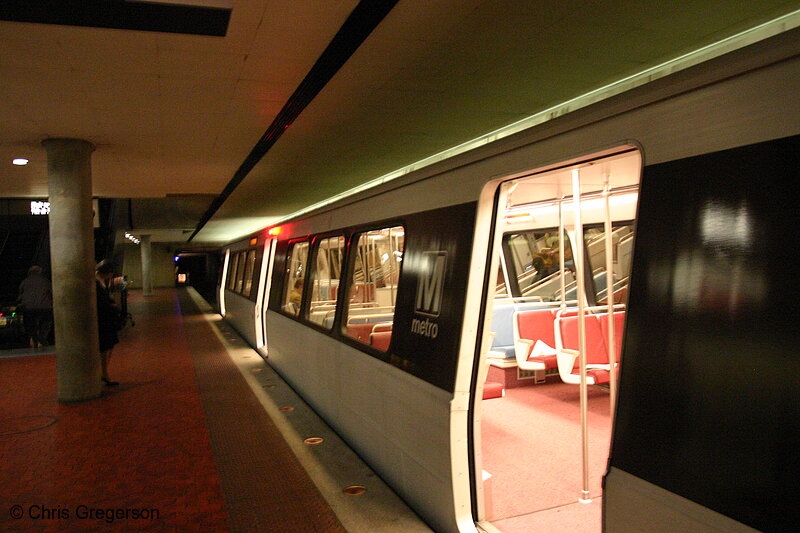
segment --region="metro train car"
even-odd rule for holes
[[[220,313],[360,456],[436,531],[536,531],[544,514],[574,532],[583,520],[586,531],[789,531],[800,522],[794,480],[800,478],[800,357],[798,349],[800,283],[793,263],[800,248],[800,186],[800,30],[792,29],[748,45],[459,153],[226,246],[219,290]]]

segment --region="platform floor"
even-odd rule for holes
[[[133,291],[127,303],[137,325],[125,329],[111,359],[110,376],[122,384],[106,390],[100,399],[66,405],[56,401],[55,354],[6,353],[0,360],[0,531],[262,531],[266,532],[429,531],[416,515],[308,408],[266,363],[213,313],[192,289],[160,289],[150,298]],[[344,489],[350,485],[362,485],[368,490],[361,496],[350,496]],[[323,437],[324,443],[312,446],[303,443],[307,437]]]

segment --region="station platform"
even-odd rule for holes
[[[140,291],[131,291],[127,304],[136,324],[122,331],[110,363],[109,376],[121,385],[105,388],[102,398],[67,405],[56,401],[55,353],[15,351],[0,356],[0,531],[108,531],[413,532],[430,530],[291,389],[250,346],[222,321],[192,288],[159,289],[153,296],[144,297]]]

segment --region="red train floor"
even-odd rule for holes
[[[165,289],[146,299],[138,291],[130,294],[129,307],[137,326],[124,330],[111,362],[111,378],[122,382],[98,399],[74,404],[61,404],[56,401],[55,355],[0,358],[0,531],[227,531],[334,532],[345,531],[253,395],[190,299],[180,290]]]
[[[582,490],[582,462],[579,387],[551,378],[546,384],[506,389],[506,397],[486,400],[482,403],[483,411],[482,434],[483,468],[492,474],[493,523],[503,532],[550,531],[593,532],[601,530],[601,480],[606,467],[611,431],[609,393],[592,387],[588,390],[589,488],[593,503],[589,505],[577,503]]]

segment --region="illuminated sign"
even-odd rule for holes
[[[47,201],[31,201],[30,204],[31,215],[48,215],[50,212],[50,203]]]
[[[271,228],[268,230],[268,234],[272,236],[276,236],[280,234],[281,232],[281,228],[280,226],[276,226],[276,227]]]

